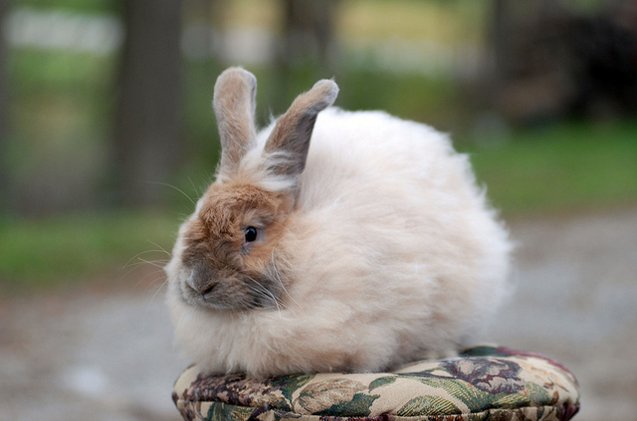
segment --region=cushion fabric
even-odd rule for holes
[[[480,346],[465,350],[458,357],[410,363],[391,373],[329,373],[288,375],[262,380],[248,379],[243,374],[205,375],[193,366],[184,371],[174,385],[173,400],[185,420],[338,421],[344,420],[371,421],[413,421],[418,420],[439,421],[516,420],[568,420],[576,414],[579,408],[579,389],[575,377],[564,366],[537,354],[517,351],[502,347]]]

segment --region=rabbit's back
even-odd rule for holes
[[[318,116],[302,181],[297,211],[290,222],[285,255],[294,280],[289,291],[291,299],[289,310],[299,322],[289,321],[291,330],[299,335],[315,326],[315,347],[329,348],[336,331],[345,326],[350,329],[362,356],[357,367],[361,369],[404,361],[425,350],[441,353],[453,348],[469,334],[482,326],[506,291],[509,244],[506,232],[486,203],[483,192],[477,187],[466,156],[455,153],[447,136],[425,125],[396,118],[383,112],[350,112],[331,107]],[[356,346],[344,340],[344,347],[354,354]]]
[[[368,206],[376,202],[366,193],[378,192],[372,196],[377,200],[384,187],[388,187],[390,197],[402,190],[416,189],[414,199],[418,200],[425,192],[432,193],[438,189],[446,190],[452,198],[462,196],[473,196],[474,188],[473,178],[463,155],[455,154],[447,136],[423,124],[400,119],[380,111],[365,111],[351,112],[331,107],[320,114],[314,130],[306,167],[302,177],[300,204],[307,211],[345,201],[354,204],[359,200],[361,205]]]

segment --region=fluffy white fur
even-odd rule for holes
[[[284,262],[276,262],[292,271],[293,280],[286,293],[286,306],[274,311],[220,312],[187,305],[179,297],[178,282],[182,274],[183,231],[179,236],[166,271],[169,279],[168,301],[175,327],[177,344],[188,357],[211,372],[247,371],[250,375],[261,376],[298,372],[319,372],[337,370],[366,371],[381,370],[424,355],[447,353],[479,331],[506,292],[509,245],[507,234],[485,202],[484,193],[477,187],[466,156],[455,153],[447,137],[428,126],[396,118],[382,112],[347,112],[333,107],[320,113],[314,129],[298,203],[287,230],[281,255],[292,256]],[[240,168],[264,189],[287,189],[286,180],[264,174],[260,156],[272,126],[259,133],[254,148],[245,155]]]

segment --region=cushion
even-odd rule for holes
[[[439,421],[516,420],[568,420],[576,414],[579,408],[579,391],[576,379],[564,366],[537,354],[517,351],[502,347],[480,346],[465,350],[456,357],[437,360],[427,360],[408,364],[393,372],[383,373],[328,373],[287,375],[261,380],[246,378],[244,374],[206,375],[193,366],[183,372],[174,385],[173,399],[184,420],[339,421],[350,420],[364,421],[413,421],[418,420]]]

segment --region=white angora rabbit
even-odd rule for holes
[[[482,191],[477,187],[466,156],[455,153],[446,136],[425,125],[400,119],[378,111],[350,112],[331,107],[339,90],[333,80],[322,80],[295,99],[287,112],[258,134],[254,123],[256,78],[241,68],[229,68],[220,75],[215,83],[213,105],[218,124],[222,150],[216,177],[180,229],[170,262],[165,269],[169,280],[168,301],[176,331],[177,345],[205,371],[220,373],[241,371],[259,377],[300,372],[351,371],[379,371],[425,356],[445,354],[458,348],[490,316],[505,292],[510,243],[507,234],[487,205]]]

